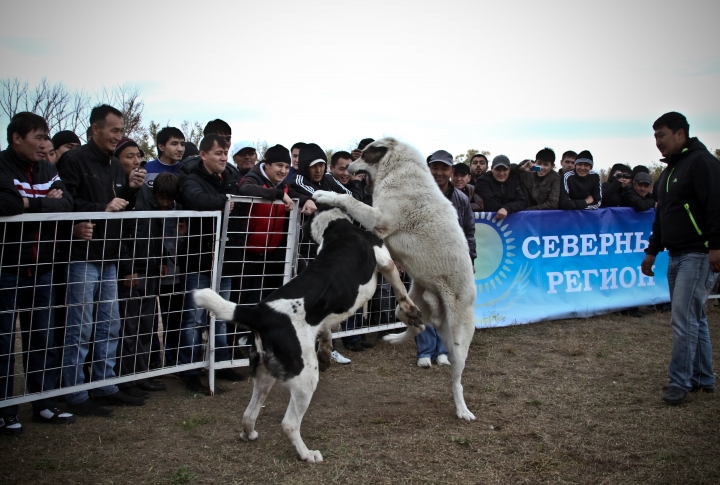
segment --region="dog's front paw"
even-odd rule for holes
[[[320,463],[324,460],[319,450],[307,450],[307,452],[299,457],[308,463]]]
[[[339,195],[333,192],[327,191],[316,191],[313,195],[313,200],[317,203],[319,203],[334,206],[338,206],[338,201]]]
[[[456,413],[458,418],[467,421],[474,421],[477,419],[476,418],[472,412],[471,412],[466,408],[464,409],[457,409]]]
[[[243,430],[240,435],[240,439],[245,442],[257,440],[258,436],[258,432],[254,430],[249,433],[251,434],[247,434],[245,430]]]

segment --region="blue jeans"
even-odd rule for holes
[[[18,315],[20,319],[23,363],[28,392],[35,393],[51,390],[57,386],[58,366],[58,355],[54,343],[54,323],[52,309],[52,271],[37,276],[25,276],[5,273],[0,276],[0,417],[15,416],[18,412],[18,405],[3,406],[4,399],[13,397],[14,371],[15,358],[14,347],[16,334],[15,323]],[[57,398],[33,401],[33,408],[37,411],[57,406]]]
[[[688,391],[694,386],[713,387],[715,383],[712,366],[712,351],[705,307],[709,293],[715,282],[717,275],[710,268],[708,255],[703,253],[688,253],[669,257],[668,278],[671,301],[671,325],[673,333],[673,344],[669,372],[669,385],[681,388]]]
[[[415,337],[415,341],[417,346],[417,355],[418,359],[423,358],[427,358],[436,359],[441,354],[448,355],[449,352],[436,329],[426,324],[426,329]]]
[[[186,289],[181,326],[180,345],[179,355],[181,364],[199,362],[202,348],[202,332],[208,325],[208,313],[206,309],[196,308],[192,292],[196,289],[211,288],[211,272],[186,274]],[[227,344],[227,327],[225,322],[221,320],[215,320],[215,362],[229,360],[230,356]],[[231,289],[232,277],[222,277],[219,294],[225,299],[229,299]],[[183,376],[201,375],[201,369],[194,369],[184,372]]]
[[[70,262],[68,270],[67,291],[66,297],[67,317],[62,374],[62,383],[64,387],[83,384],[85,379],[83,366],[89,352],[91,343],[93,343],[93,353],[91,365],[91,381],[115,378],[114,369],[119,338],[120,326],[116,265],[107,263]],[[66,395],[66,403],[73,405],[80,404],[89,398],[88,391],[80,391]],[[106,396],[118,392],[118,386],[110,385],[94,389],[94,396]]]

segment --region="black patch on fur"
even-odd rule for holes
[[[381,146],[370,146],[365,149],[362,153],[361,157],[366,163],[371,164],[375,164],[379,163],[382,158],[387,154],[388,148]]]

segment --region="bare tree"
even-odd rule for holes
[[[144,106],[144,102],[140,99],[140,90],[136,85],[128,84],[116,86],[110,89],[104,87],[97,97],[98,104],[108,104],[116,108],[122,112],[125,125],[124,136],[134,139],[138,139],[142,138],[147,134],[147,130],[142,124],[142,118]]]
[[[197,121],[192,122],[185,120],[180,124],[180,129],[185,136],[185,140],[194,144],[198,146],[203,136],[203,127],[201,123]]]
[[[268,149],[269,149],[269,145],[267,141],[258,139],[253,144],[256,150],[258,157],[259,160],[263,160]]]

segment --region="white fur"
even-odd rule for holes
[[[414,148],[390,138],[385,138],[368,145],[366,152],[374,147],[387,147],[388,151],[378,163],[369,163],[362,157],[349,165],[352,174],[361,170],[369,172],[374,183],[372,208],[348,196],[322,191],[316,191],[312,198],[319,202],[340,207],[366,228],[373,231],[383,239],[393,259],[409,273],[413,281],[408,297],[420,307],[425,322],[437,327],[449,351],[453,380],[453,394],[458,418],[469,420],[476,419],[465,404],[461,380],[469,346],[474,333],[474,317],[473,306],[476,296],[473,272],[467,242],[457,219],[457,214],[451,202],[442,194],[430,173],[424,157]],[[389,335],[384,338],[391,343],[403,342],[423,331],[419,326],[410,326],[401,335]],[[406,323],[407,317],[398,311],[397,316]]]

